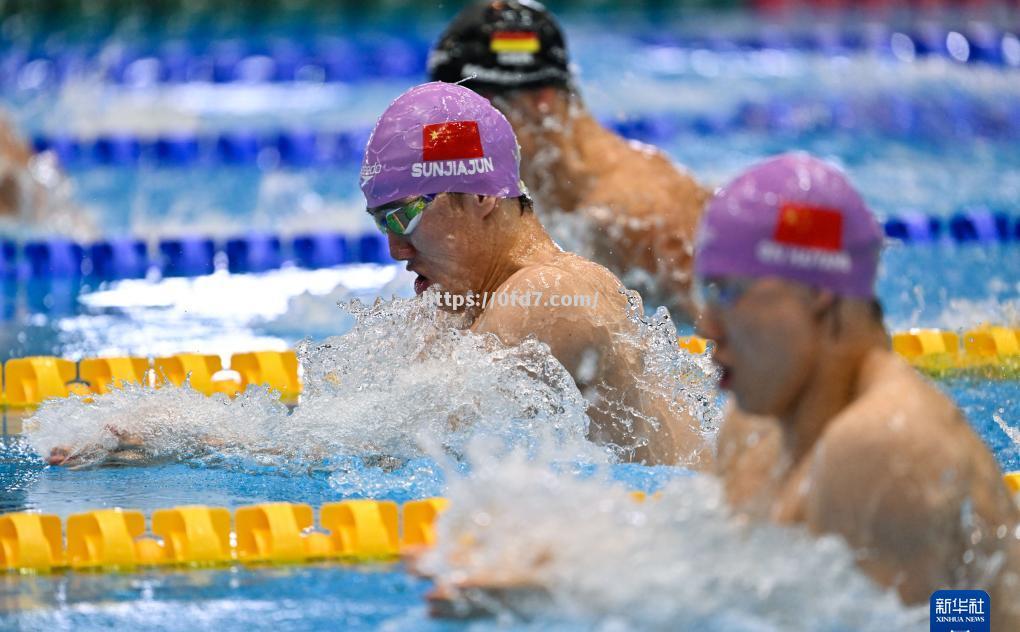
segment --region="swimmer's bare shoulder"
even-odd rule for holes
[[[620,281],[606,268],[574,254],[564,252],[559,254],[551,261],[525,267],[514,273],[495,291],[495,295],[531,296],[531,304],[524,310],[519,300],[516,305],[508,301],[491,301],[475,323],[475,329],[480,331],[493,330],[495,324],[523,323],[546,324],[567,320],[577,323],[578,319],[594,322],[609,314],[613,314],[626,305]],[[564,297],[592,297],[589,305],[571,305],[553,304],[553,297],[562,304]]]
[[[896,587],[905,600],[916,603],[927,599],[934,587],[951,580],[960,540],[959,517],[969,499],[975,502],[975,510],[986,521],[1015,523],[1016,513],[997,474],[996,465],[953,403],[889,350],[875,351],[866,363],[859,398],[836,417],[819,440],[808,466],[804,514],[808,528],[818,533],[837,533],[845,537],[852,548],[865,553],[860,567],[882,585]]]
[[[919,473],[932,474],[965,462],[993,462],[962,414],[952,401],[894,353],[884,349],[871,352],[858,379],[859,389],[855,400],[835,418],[820,442],[822,450],[894,450],[901,456],[895,460],[902,470],[905,462]],[[941,463],[931,456],[942,457]]]
[[[528,307],[506,301],[490,303],[471,327],[475,333],[493,333],[505,344],[514,345],[531,336],[548,345],[553,355],[577,378],[576,370],[587,350],[607,345],[612,331],[626,318],[626,298],[620,292],[622,286],[613,274],[601,266],[571,253],[560,253],[551,261],[526,267],[516,272],[496,290],[496,294],[530,296],[532,300]],[[591,297],[587,305],[554,305],[551,300],[554,295],[561,301],[563,297]]]
[[[666,218],[671,228],[682,226],[692,232],[703,207],[711,192],[703,187],[685,170],[674,163],[658,149],[641,143],[623,141],[623,146],[617,150],[619,156],[613,169],[600,175],[587,192],[580,207],[604,207],[623,214],[630,218]]]

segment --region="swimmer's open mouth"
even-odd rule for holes
[[[416,295],[420,295],[430,287],[433,283],[431,280],[419,274],[416,278],[414,282],[414,287]]]
[[[719,382],[719,388],[724,389],[728,389],[730,384],[732,380],[732,372],[730,368],[724,365],[719,365],[719,373],[720,377]]]

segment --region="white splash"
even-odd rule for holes
[[[88,466],[110,461],[140,463],[169,459],[216,459],[224,455],[250,457],[288,467],[311,466],[338,455],[417,457],[426,443],[442,446],[449,453],[460,454],[467,439],[479,435],[501,440],[504,445],[534,447],[546,443],[559,447],[558,459],[605,459],[606,452],[619,453],[628,446],[596,448],[585,439],[588,427],[587,405],[571,377],[544,344],[532,339],[508,348],[491,335],[478,336],[465,329],[465,317],[441,311],[421,298],[378,301],[368,307],[355,300],[333,314],[354,321],[350,332],[317,345],[303,343],[300,347],[304,389],[300,405],[292,412],[263,389],[254,387],[233,400],[220,396],[207,398],[187,388],[148,389],[132,385],[89,400],[75,398],[46,401],[26,424],[28,441],[40,456],[59,448],[71,452],[70,465]],[[630,307],[635,329],[615,342],[637,346],[643,356],[638,382],[643,391],[665,399],[675,412],[690,411],[711,443],[720,413],[714,390],[715,376],[707,358],[694,357],[677,348],[673,326],[664,310],[649,320],[640,314],[635,301]]]
[[[258,329],[267,334],[291,338],[306,338],[318,339],[345,333],[353,327],[355,320],[350,314],[340,309],[341,305],[355,298],[358,292],[349,286],[349,282],[342,282],[334,286],[331,290],[324,292],[319,288],[310,289],[289,298],[285,310],[271,318],[256,323]],[[393,276],[378,289],[372,288],[372,292],[383,298],[399,297],[408,298],[413,296],[413,281],[416,275],[390,266]],[[367,276],[362,269],[360,275]]]
[[[450,509],[440,517],[438,547],[424,556],[420,567],[444,585],[531,586],[542,590],[520,593],[497,606],[507,616],[580,622],[595,629],[874,631],[926,629],[927,609],[905,610],[893,592],[881,590],[855,569],[853,555],[840,538],[814,539],[804,532],[773,526],[750,526],[738,523],[729,514],[715,479],[697,476],[675,480],[656,498],[637,503],[620,484],[610,485],[597,478],[583,480],[515,454],[498,460],[471,446],[472,475],[449,481]]]
[[[1012,327],[1020,326],[1020,300],[993,297],[981,300],[957,299],[950,299],[947,305],[935,320],[934,326],[957,331],[965,331],[973,328],[978,323],[988,323],[999,326]]]
[[[95,465],[110,459],[143,463],[161,459],[212,458],[224,455],[248,456],[286,466],[319,461],[335,455],[383,455],[406,458],[422,455],[423,443],[436,443],[457,454],[467,438],[479,433],[519,446],[550,440],[571,456],[596,451],[585,439],[587,428],[586,404],[570,376],[542,344],[532,340],[508,349],[491,336],[478,336],[462,330],[459,318],[439,311],[420,299],[398,300],[365,306],[355,301],[346,307],[356,321],[351,333],[300,350],[304,373],[304,392],[300,405],[292,412],[262,388],[252,387],[232,401],[222,396],[207,398],[188,388],[150,389],[132,385],[86,402],[78,398],[46,401],[26,424],[27,438],[35,451],[45,456],[57,447],[71,450],[76,465]]]
[[[289,298],[284,312],[271,319],[262,322],[257,325],[260,330],[272,335],[320,338],[345,332],[353,326],[353,317],[338,310],[338,304],[351,299],[351,291],[341,283],[325,294],[307,291]]]

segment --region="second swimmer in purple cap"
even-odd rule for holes
[[[1020,629],[1020,546],[1019,516],[994,459],[954,404],[891,351],[873,288],[882,235],[867,206],[840,170],[807,154],[787,154],[755,165],[719,191],[708,206],[699,231],[695,267],[702,311],[699,331],[715,342],[714,360],[721,369],[721,384],[735,399],[718,437],[717,462],[729,500],[739,512],[785,524],[802,524],[815,534],[840,534],[856,551],[862,570],[883,585],[896,588],[906,603],[927,603],[932,592],[941,588],[984,589],[991,595],[993,629]]]
[[[494,334],[506,344],[515,345],[530,335],[545,343],[573,377],[589,401],[590,438],[619,447],[624,459],[653,464],[698,464],[709,457],[695,420],[674,412],[668,401],[650,395],[638,385],[642,350],[624,341],[637,326],[628,319],[628,303],[619,280],[604,268],[556,246],[537,219],[520,182],[518,145],[510,124],[486,99],[461,86],[436,82],[415,87],[396,99],[382,115],[368,143],[361,173],[361,186],[368,202],[368,211],[388,238],[391,255],[417,274],[415,289],[419,295],[433,286],[440,297],[459,299],[474,316],[472,331]]]
[[[754,165],[718,192],[708,206],[700,227],[695,262],[701,333],[715,341],[714,359],[734,400],[718,436],[717,467],[728,500],[738,517],[805,527],[812,533],[839,535],[852,548],[861,570],[880,584],[895,589],[907,604],[926,604],[935,589],[985,589],[991,596],[992,630],[1020,630],[1020,518],[994,459],[954,405],[891,351],[873,288],[882,236],[867,206],[840,170],[807,154],[787,154]],[[501,603],[507,593],[502,586],[491,592],[484,577],[461,580],[476,591],[472,603]],[[517,592],[533,598],[547,588],[537,567],[533,577],[518,578]],[[448,606],[440,612],[455,615],[462,611]]]

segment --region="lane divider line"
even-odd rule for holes
[[[387,562],[397,560],[401,554],[435,545],[435,522],[449,504],[445,498],[428,498],[404,503],[402,507],[391,501],[357,499],[323,504],[318,510],[319,522],[315,524],[313,508],[307,504],[278,502],[239,507],[232,514],[227,508],[192,505],[154,510],[148,525],[141,511],[120,508],[98,509],[68,516],[65,531],[59,516],[29,512],[0,514],[0,567],[10,572],[45,573],[66,570],[109,572],[161,566],[196,568],[236,564],[257,565],[295,564],[330,561],[361,562]]]

